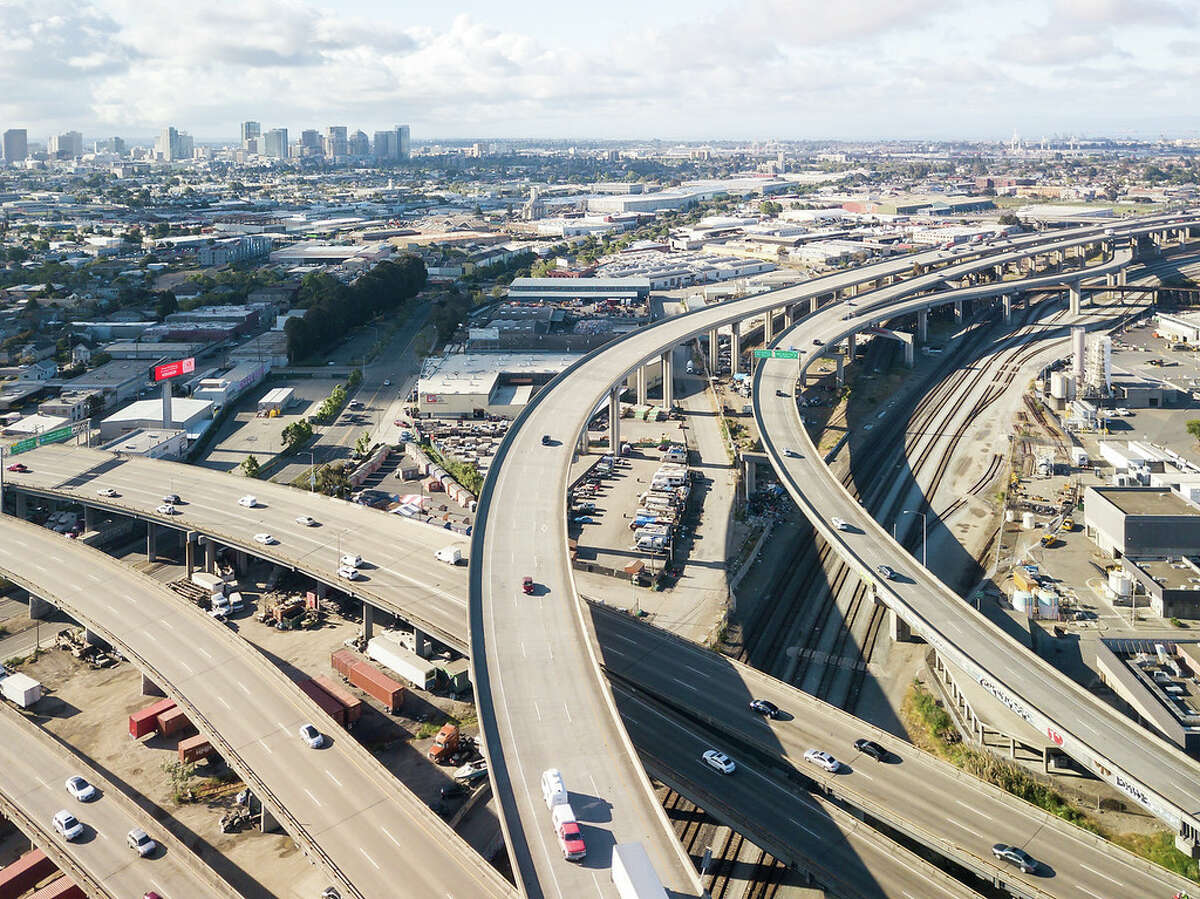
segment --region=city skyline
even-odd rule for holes
[[[208,4],[201,8],[102,0],[78,4],[19,0],[0,9],[0,29],[10,50],[0,62],[0,128],[25,127],[34,141],[68,130],[149,138],[171,125],[189,130],[198,142],[236,139],[240,121],[255,120],[291,131],[340,123],[372,133],[406,120],[424,138],[729,139],[1007,138],[1015,128],[1024,135],[1189,136],[1200,133],[1193,59],[1200,42],[1197,10],[1181,0],[1026,0],[996,9],[973,2],[845,0],[832,12],[813,0],[683,3],[673,0],[649,8],[617,0],[594,22],[567,10],[550,17],[526,0],[500,10],[472,0],[451,20],[430,9],[404,10],[404,20],[378,0],[366,0],[351,14],[324,0]]]

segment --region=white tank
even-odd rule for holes
[[[1012,594],[1011,601],[1014,610],[1029,615],[1032,597],[1030,591],[1017,590]]]
[[[1132,586],[1132,577],[1126,572],[1119,569],[1114,569],[1109,571],[1108,576],[1108,586],[1116,596],[1122,598],[1127,597],[1131,594]]]
[[[1005,522],[1013,522],[1015,519],[1015,510],[1010,508],[1005,509]]]
[[[1033,529],[1036,525],[1036,518],[1034,513],[1030,511],[1022,512],[1022,529]]]
[[[1037,612],[1036,617],[1045,620],[1057,620],[1059,616],[1058,607],[1058,595],[1050,591],[1040,590],[1037,594]]]
[[[1062,372],[1051,372],[1050,383],[1050,394],[1052,398],[1063,400],[1069,399],[1071,382],[1070,376]]]

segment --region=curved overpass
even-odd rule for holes
[[[696,891],[695,875],[657,806],[598,669],[596,643],[575,588],[567,556],[565,496],[574,445],[595,408],[641,366],[680,343],[722,327],[776,311],[866,282],[902,274],[916,262],[945,262],[931,252],[820,279],[796,287],[696,311],[630,334],[577,361],[534,398],[513,424],[494,461],[477,510],[469,576],[470,656],[491,777],[517,878],[529,895],[569,895],[589,886],[580,870],[564,866],[547,838],[538,781],[544,768],[561,767],[569,783],[589,784],[612,809],[612,839],[645,841],[663,880],[677,890]],[[1088,227],[1048,237],[1038,235],[970,264],[961,273],[1105,240],[1105,229]],[[1158,217],[1115,227],[1117,238],[1160,231],[1168,220]],[[927,280],[915,279],[908,292],[930,288],[960,269],[954,266]],[[539,586],[535,597],[522,595],[522,578],[531,576]]]
[[[178,703],[302,848],[343,884],[343,896],[384,897],[395,895],[397,873],[392,859],[404,858],[404,880],[415,894],[470,899],[480,896],[512,896],[512,887],[426,806],[397,781],[356,740],[331,728],[323,729],[332,743],[321,750],[309,750],[296,734],[301,723],[323,721],[321,711],[280,670],[227,629],[156,582],[105,555],[45,529],[4,516],[0,518],[0,575],[59,607],[115,647]]]
[[[769,360],[758,369],[754,393],[755,414],[765,448],[788,491],[819,532],[876,592],[912,629],[1008,707],[1076,759],[1088,771],[1110,783],[1191,840],[1200,828],[1200,765],[1173,746],[1124,717],[1000,630],[923,567],[862,508],[823,462],[800,419],[792,394],[798,377],[796,365]],[[821,311],[779,338],[786,343],[802,331],[806,340],[821,340],[827,348],[863,327],[929,306],[996,295],[997,285],[955,290],[889,304],[872,302],[846,319],[833,310]],[[894,580],[882,579],[875,571],[880,564],[890,564],[901,576]],[[828,523],[836,515],[852,525],[844,532]],[[800,449],[803,458],[787,456],[785,449]],[[799,367],[801,377],[813,360],[809,356]]]

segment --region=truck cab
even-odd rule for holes
[[[568,802],[564,802],[554,806],[552,810],[552,821],[564,859],[570,861],[577,861],[586,857],[586,846],[579,825]]]
[[[459,730],[456,725],[448,723],[441,728],[428,752],[428,758],[438,764],[448,764],[451,756],[457,751],[459,744]]]

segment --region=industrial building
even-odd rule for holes
[[[248,362],[238,364],[226,372],[216,377],[201,379],[192,393],[193,399],[210,401],[217,411],[233,402],[246,391],[258,384],[266,377],[269,367],[256,362]]]
[[[1156,316],[1155,329],[1159,335],[1167,339],[1192,344],[1200,344],[1200,313],[1192,312],[1160,312]]]
[[[116,454],[135,455],[151,458],[182,459],[188,447],[188,439],[186,431],[179,429],[147,428],[138,428],[122,434],[100,447]]]
[[[418,382],[418,414],[422,417],[449,418],[481,418],[491,415],[511,418],[519,414],[537,390],[570,365],[580,355],[571,353],[456,353],[427,361]]]
[[[188,440],[194,440],[203,434],[212,421],[214,405],[210,400],[179,398],[173,398],[171,402],[171,420],[164,429],[163,402],[160,398],[134,402],[102,420],[100,427],[101,440],[112,440],[137,430],[165,429],[186,431]]]
[[[270,390],[258,401],[257,410],[260,415],[268,415],[272,413],[282,413],[293,400],[294,396],[294,389],[289,387],[278,387]]]
[[[99,391],[104,395],[107,406],[119,405],[130,399],[134,398],[149,381],[150,372],[147,362],[136,360],[124,360],[114,359],[72,379],[64,387],[71,391]]]
[[[1098,642],[1096,650],[1096,667],[1102,681],[1124,701],[1135,719],[1188,752],[1200,749],[1200,698],[1193,675],[1200,670],[1200,647],[1193,643],[1174,643],[1163,641],[1120,639],[1105,639]]]
[[[1127,555],[1138,557],[1200,556],[1200,506],[1188,502],[1168,488],[1139,487],[1088,487],[1085,494],[1084,523],[1088,534],[1104,552],[1118,558]]]
[[[508,299],[513,302],[534,302],[543,301],[558,302],[579,300],[595,302],[600,301],[618,301],[641,302],[648,299],[651,287],[649,278],[644,277],[590,278],[569,279],[559,278],[518,277],[514,279],[508,290]]]
[[[1148,598],[1154,614],[1161,618],[1200,619],[1200,567],[1189,557],[1146,559],[1134,559],[1126,555],[1121,561],[1123,568],[1131,577],[1137,593]]]

